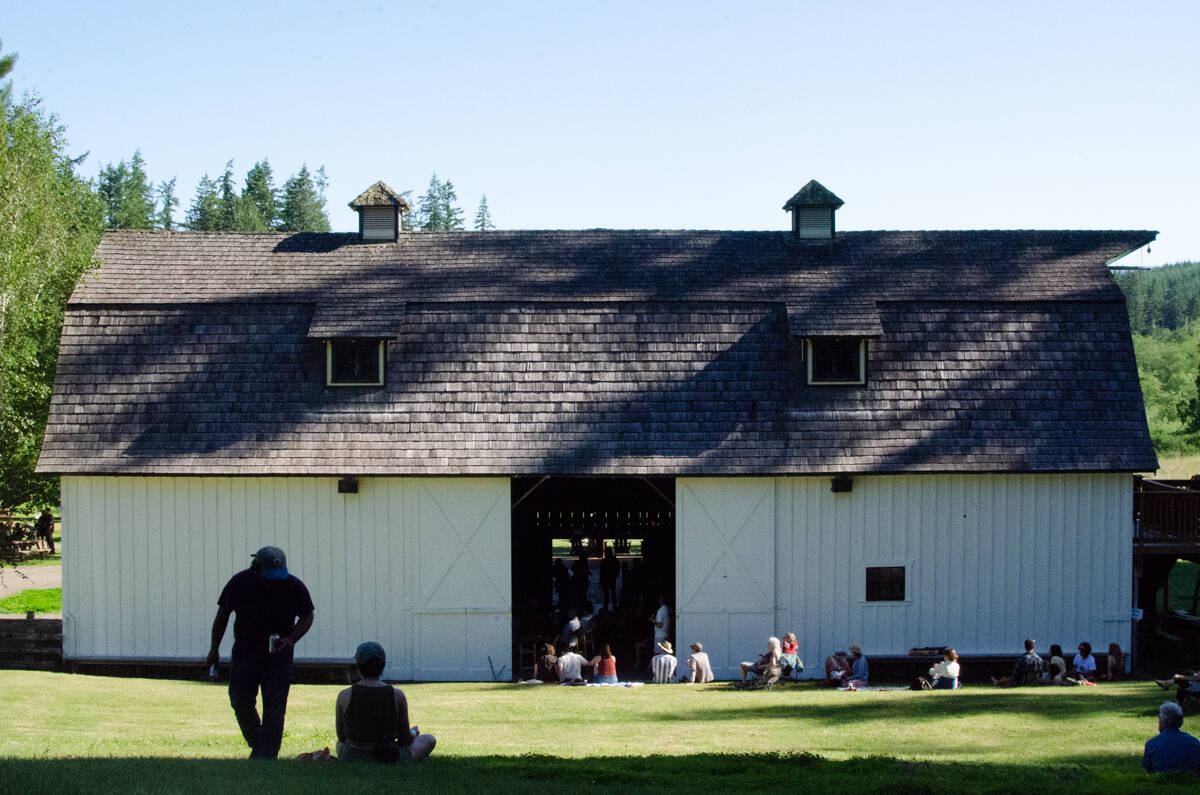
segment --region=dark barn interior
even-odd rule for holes
[[[527,477],[512,480],[512,571],[514,622],[514,667],[517,678],[531,678],[538,649],[547,641],[560,650],[574,638],[581,654],[590,659],[609,643],[623,678],[632,673],[636,643],[648,641],[652,632],[649,619],[657,607],[658,594],[664,594],[669,607],[673,607],[675,579],[675,486],[673,478],[615,478]],[[576,614],[584,621],[580,632],[563,635],[563,627]],[[644,668],[654,651],[644,642],[640,660]],[[616,571],[616,586],[606,592],[603,583]],[[617,565],[602,563],[606,552],[610,552]]]

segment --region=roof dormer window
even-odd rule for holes
[[[806,340],[807,383],[811,384],[832,385],[860,385],[866,383],[866,358],[867,344],[866,339],[859,337],[814,337]]]
[[[334,339],[326,341],[326,385],[331,386],[382,386],[384,381],[385,344],[381,339]]]

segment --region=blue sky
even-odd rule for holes
[[[141,148],[153,181],[177,176],[182,216],[204,171],[215,177],[231,157],[240,180],[255,161],[268,156],[280,182],[306,162],[329,172],[328,206],[335,231],[357,228],[347,202],[377,179],[419,195],[435,171],[455,184],[468,222],[484,192],[499,228],[787,228],[783,202],[812,177],[847,201],[837,220],[841,229],[1144,228],[1160,230],[1159,242],[1122,263],[1149,265],[1200,258],[1200,108],[1195,51],[1200,2],[885,3],[827,2],[327,3],[147,3],[116,0],[103,3],[13,3],[0,17],[3,52],[20,54],[12,76],[16,92],[35,90],[66,127],[74,151],[91,153],[82,170],[87,176]]]

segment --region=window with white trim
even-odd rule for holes
[[[905,577],[906,571],[904,566],[875,566],[866,568],[865,601],[893,601],[900,602],[905,601]]]
[[[384,382],[385,342],[378,339],[335,339],[326,341],[326,384],[330,386],[381,386]]]
[[[807,379],[808,384],[866,384],[866,340],[859,337],[816,337],[806,339]]]

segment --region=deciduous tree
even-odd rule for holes
[[[80,275],[89,265],[103,226],[105,208],[90,184],[75,172],[79,162],[68,155],[66,133],[55,117],[44,110],[36,97],[13,103],[10,84],[0,86],[0,506],[9,507],[32,501],[50,504],[58,500],[58,479],[33,474],[41,445],[50,398],[65,304]],[[12,55],[0,59],[0,79],[13,67]]]

